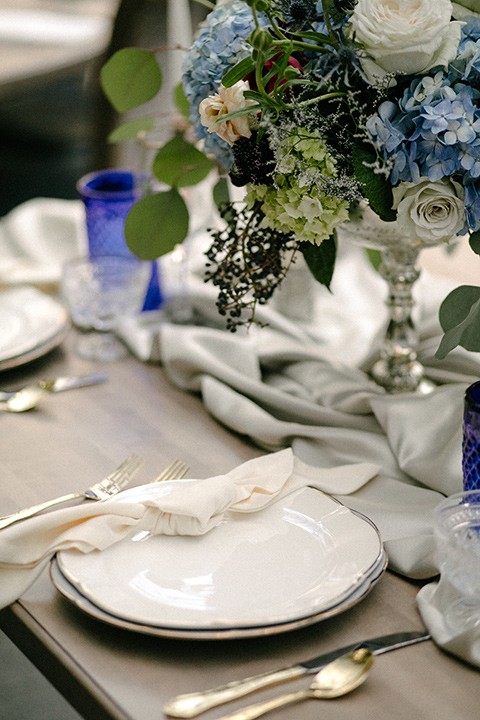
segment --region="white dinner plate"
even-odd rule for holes
[[[100,608],[83,595],[79,591],[63,574],[59,566],[57,558],[54,558],[50,566],[50,574],[53,584],[62,595],[73,604],[88,615],[115,627],[159,637],[166,637],[180,639],[203,640],[223,640],[245,638],[272,635],[301,628],[329,618],[347,610],[356,604],[366,596],[383,575],[387,562],[386,556],[383,551],[372,571],[344,601],[322,613],[305,618],[299,618],[283,624],[273,625],[260,628],[234,628],[218,630],[208,630],[180,629],[149,625],[123,619],[108,613]]]
[[[21,286],[0,291],[0,371],[18,366],[44,355],[62,342],[70,326],[68,314],[65,308],[51,297],[33,287]]]
[[[312,488],[302,488],[258,513],[230,513],[223,522],[205,535],[192,537],[136,534],[98,553],[85,554],[63,551],[58,555],[59,566],[63,575],[81,595],[110,616],[142,625],[172,630],[176,633],[210,633],[214,636],[223,631],[252,634],[268,628],[286,629],[301,622],[312,622],[333,611],[339,612],[357,596],[362,597],[383,572],[386,561],[380,537],[374,525],[328,496]],[[141,498],[142,494],[163,491],[153,485],[124,492],[125,499]]]

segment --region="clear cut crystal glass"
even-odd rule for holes
[[[457,627],[464,629],[478,627],[480,623],[480,492],[475,490],[454,494],[439,503],[434,513],[434,531],[441,574],[456,591],[456,595],[445,611],[445,620],[454,631]]]

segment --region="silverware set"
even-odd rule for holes
[[[136,454],[132,454],[107,477],[81,492],[67,494],[9,515],[0,517],[0,530],[5,528],[17,522],[31,517],[43,511],[60,504],[78,499],[84,499],[98,501],[107,499],[121,492],[131,481],[145,463]],[[167,467],[151,483],[155,483],[184,477],[189,468],[185,463],[176,460]]]
[[[275,709],[300,702],[309,699],[331,699],[343,696],[360,686],[366,679],[374,660],[373,653],[366,648],[362,647],[352,652],[341,656],[327,665],[315,675],[313,682],[307,688],[282,695],[267,701],[248,706],[227,716],[223,716],[220,720],[253,720]]]
[[[184,719],[191,718],[220,705],[238,699],[256,691],[310,674],[317,673],[340,658],[349,655],[362,648],[369,650],[373,655],[377,655],[431,639],[430,633],[423,631],[410,631],[387,635],[352,644],[305,661],[276,670],[229,683],[203,692],[183,694],[171,699],[164,707],[164,712],[171,717]]]
[[[9,392],[5,391],[0,391],[0,411],[19,413],[29,410],[35,407],[48,396],[53,393],[63,392],[63,391],[97,384],[103,382],[107,379],[107,375],[103,373],[98,373],[94,375],[79,377],[61,377],[54,379],[41,380],[30,384],[16,391]]]

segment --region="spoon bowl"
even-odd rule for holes
[[[315,676],[308,690],[314,697],[324,699],[339,697],[352,691],[364,682],[373,663],[374,657],[371,651],[363,647],[340,657],[320,670]]]
[[[21,390],[11,394],[7,398],[0,401],[0,411],[4,411],[18,413],[26,411],[35,407],[48,395],[53,391],[54,381],[43,381],[27,386]]]

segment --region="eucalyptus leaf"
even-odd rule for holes
[[[143,131],[148,132],[154,127],[155,121],[153,117],[136,118],[120,125],[113,130],[108,137],[108,142],[113,144],[137,138],[138,134]]]
[[[439,315],[440,322],[445,334],[436,353],[437,359],[442,359],[459,344],[469,351],[480,352],[480,288],[475,286],[460,286],[451,292],[441,304]]]
[[[188,120],[190,115],[190,105],[186,97],[184,92],[182,83],[179,83],[176,87],[174,91],[174,98],[176,106],[183,116]]]
[[[113,106],[118,112],[126,112],[153,99],[159,92],[162,82],[162,75],[161,70],[153,52],[137,48],[125,48],[115,53],[102,67],[100,76],[102,89]]]
[[[370,204],[373,211],[384,221],[394,221],[396,218],[396,212],[392,209],[393,203],[393,195],[390,183],[386,182],[385,177],[381,174],[375,173],[371,166],[376,162],[376,154],[366,146],[358,143],[352,147],[352,157],[355,170],[356,179],[361,183],[363,191]]]
[[[189,216],[186,205],[179,192],[175,188],[171,190],[154,194],[143,198],[135,204],[128,214],[125,224],[125,236],[128,247],[137,257],[146,260],[153,260],[173,250],[176,245],[182,242],[188,234]]]
[[[329,289],[333,275],[336,257],[336,239],[334,234],[331,237],[325,240],[319,245],[307,242],[300,243],[300,249],[310,271],[317,281],[324,285]]]
[[[475,253],[480,256],[480,231],[476,231],[476,232],[471,233],[469,237],[469,242],[470,246],[474,253]]]
[[[223,204],[230,202],[230,197],[228,183],[225,178],[220,178],[215,185],[213,189],[213,197],[215,204],[217,208],[221,208]]]
[[[178,133],[159,150],[154,160],[152,169],[155,176],[158,180],[172,187],[183,187],[195,185],[205,179],[213,168],[215,162],[186,140],[182,134]]]
[[[382,254],[380,250],[369,248],[365,248],[365,251],[373,268],[378,271],[382,261]]]

